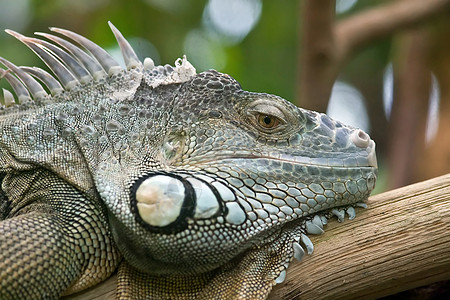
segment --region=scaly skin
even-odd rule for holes
[[[355,204],[366,199],[374,187],[376,176],[375,144],[366,133],[335,121],[325,115],[298,108],[278,96],[244,91],[236,81],[228,75],[212,70],[198,74],[184,58],[174,66],[154,67],[149,59],[141,63],[118,31],[112,27],[124,54],[127,70],[122,70],[114,60],[71,32],[53,29],[88,48],[97,61],[87,59],[53,36],[46,36],[66,49],[68,58],[41,40],[27,38],[9,31],[41,56],[51,68],[62,67],[47,54],[51,52],[61,60],[71,72],[55,71],[62,87],[55,85],[56,80],[43,82],[54,95],[50,95],[26,74],[44,77],[43,71],[18,68],[2,59],[5,69],[0,75],[11,83],[21,104],[12,104],[10,94],[5,93],[7,107],[0,111],[0,299],[51,299],[82,290],[107,278],[119,265],[117,298],[122,299],[160,298],[175,299],[265,299],[275,283],[283,282],[286,268],[293,257],[300,259],[306,248],[309,253],[313,248],[305,233],[321,234],[323,225],[333,213],[342,219],[345,211],[353,218]],[[11,75],[16,74],[23,83],[15,82]]]

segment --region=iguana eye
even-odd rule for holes
[[[277,127],[280,123],[279,119],[277,117],[265,114],[259,114],[257,117],[258,124],[267,129],[271,129]]]
[[[246,113],[247,115],[247,121],[256,129],[260,132],[264,134],[272,134],[276,132],[281,132],[287,128],[289,124],[288,120],[289,114],[286,109],[285,109],[279,105],[277,105],[270,101],[259,99],[251,103]]]

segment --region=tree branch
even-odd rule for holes
[[[315,246],[314,253],[300,262],[291,262],[285,283],[276,286],[268,299],[293,299],[297,297],[309,299],[376,298],[434,282],[450,279],[450,185],[450,174],[370,197],[368,210],[359,210],[356,219],[341,224],[332,220],[327,226],[325,234],[311,238]],[[113,277],[105,282],[85,292],[62,298],[67,300],[90,299],[114,299],[116,279]]]
[[[373,8],[359,13],[337,22],[334,30],[338,61],[343,62],[357,49],[367,44],[388,36],[397,31],[424,21],[437,13],[449,8],[450,6],[450,0],[399,0],[392,3]]]
[[[298,60],[300,63],[298,67],[299,72],[299,80],[298,93],[301,103],[296,103],[305,108],[312,109],[325,112],[327,105],[329,96],[329,92],[319,87],[325,85],[332,85],[335,79],[335,46],[333,29],[335,12],[335,0],[305,0],[301,9],[301,18],[302,22],[300,30],[302,45]]]
[[[325,113],[333,84],[337,77],[342,67],[353,53],[370,43],[386,37],[406,27],[418,24],[450,8],[450,0],[400,0],[364,11],[337,22],[334,21],[335,0],[305,0],[302,8],[301,27],[301,47],[298,59],[298,74],[297,105]]]
[[[356,219],[339,224],[331,221],[323,235],[312,238],[315,248],[313,255],[298,263],[292,263],[288,271],[286,282],[274,288],[269,299],[337,299],[349,298],[373,299],[431,283],[450,279],[450,186],[450,174],[374,196],[369,198],[369,209],[357,213]]]
[[[390,120],[387,150],[388,164],[388,189],[398,188],[414,182],[415,175],[411,166],[423,157],[425,149],[425,135],[431,85],[431,71],[429,66],[430,46],[429,32],[423,27],[403,32],[394,38],[394,53],[398,54],[393,57],[394,73],[394,93],[396,97],[393,103]]]

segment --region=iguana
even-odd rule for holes
[[[0,299],[53,299],[83,290],[104,280],[118,269],[117,299],[265,299],[274,284],[283,282],[290,261],[313,251],[313,246],[307,234],[321,234],[328,219],[335,215],[342,221],[346,213],[351,220],[355,215],[355,206],[361,206],[375,186],[377,167],[374,143],[365,132],[345,125],[323,114],[299,108],[278,96],[245,91],[235,79],[212,69],[198,74],[184,56],[173,65],[155,66],[150,57],[141,62],[120,32],[110,24],[122,52],[126,68],[122,68],[106,51],[86,38],[68,30],[50,28],[56,34],[36,33],[47,40],[24,36],[11,30],[6,31],[26,45],[42,59],[55,76],[37,67],[19,67],[1,57],[0,77],[9,82],[16,95],[4,89],[4,103],[0,111]]]

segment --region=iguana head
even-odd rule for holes
[[[323,225],[332,213],[343,219],[344,207],[350,217],[354,217],[353,206],[366,199],[374,187],[377,168],[374,142],[362,130],[349,127],[322,114],[302,109],[277,96],[244,91],[236,81],[228,75],[212,70],[198,74],[185,58],[177,61],[175,66],[155,66],[148,58],[141,63],[130,46],[118,31],[112,27],[124,55],[127,70],[122,70],[116,62],[95,44],[69,31],[52,29],[80,43],[87,52],[56,36],[41,33],[60,46],[14,34],[36,52],[55,71],[60,83],[40,70],[16,67],[7,61],[1,61],[23,81],[18,84],[6,70],[0,74],[8,79],[25,102],[31,102],[31,96],[21,89],[27,87],[37,104],[26,104],[45,111],[53,107],[55,137],[66,141],[81,153],[85,164],[63,168],[57,165],[72,155],[63,149],[52,149],[52,159],[42,157],[40,163],[68,178],[70,172],[86,173],[92,179],[92,186],[73,183],[86,189],[94,188],[107,209],[111,227],[117,246],[128,262],[141,271],[157,274],[190,274],[210,271],[249,251],[272,243],[281,247],[272,271],[277,277],[293,256],[299,257],[305,246],[310,253],[311,245],[304,233],[321,233]],[[54,95],[48,95],[31,76],[40,79]]]
[[[154,156],[161,165],[143,172],[131,187],[131,208],[142,234],[148,235],[148,248],[152,258],[164,261],[162,272],[169,271],[166,264],[171,262],[176,270],[202,271],[214,268],[249,248],[264,244],[280,235],[285,225],[291,223],[303,226],[318,213],[322,215],[336,207],[344,207],[365,200],[374,187],[376,167],[375,144],[364,131],[346,126],[322,114],[298,108],[284,99],[273,95],[243,91],[238,83],[228,75],[212,70],[195,75],[192,79],[180,84],[174,94],[166,131],[158,146],[159,153]],[[145,254],[136,260],[142,267],[148,259]],[[127,230],[128,234],[118,233],[119,237],[133,234]]]

